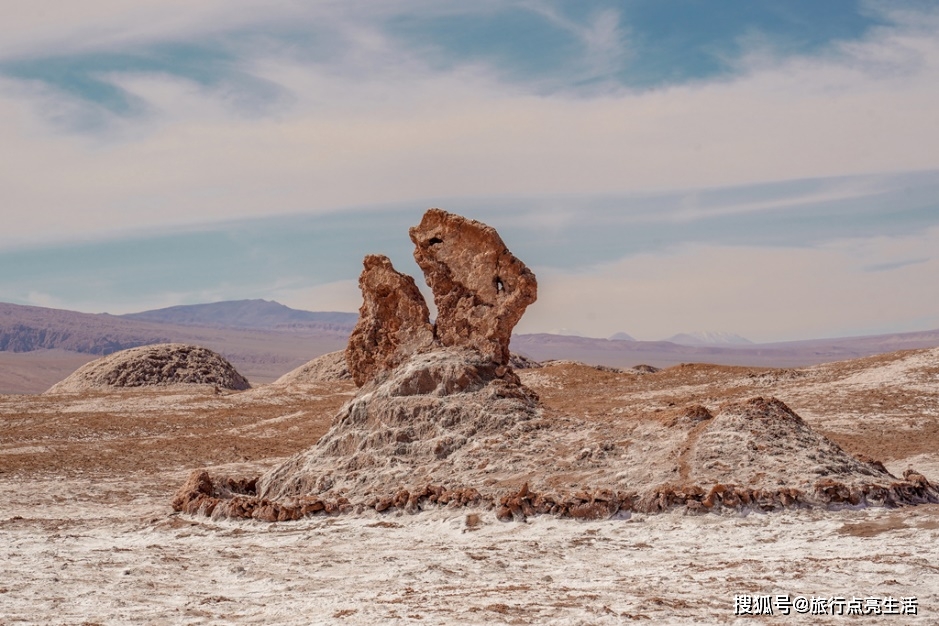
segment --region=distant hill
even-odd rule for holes
[[[695,346],[732,346],[751,345],[754,343],[739,335],[725,332],[703,331],[685,333],[677,334],[665,340],[680,345]]]
[[[287,330],[304,328],[351,332],[358,318],[358,313],[340,312],[315,312],[293,309],[277,302],[257,299],[190,305],[183,305],[118,316],[127,319],[191,326],[200,326],[220,328],[269,329]]]
[[[0,303],[0,351],[13,352],[27,352],[46,349],[55,349],[88,354],[103,355],[135,346],[171,341],[171,337],[166,328],[156,325],[131,321],[107,314],[88,314],[56,309]]]
[[[618,332],[607,338],[612,341],[636,341],[634,337],[624,332]]]
[[[344,348],[357,317],[354,313],[311,312],[295,310],[275,302],[248,300],[176,307],[121,316],[86,313],[0,303],[0,393],[39,393],[71,373],[78,363],[128,348],[155,343],[176,342],[199,344],[220,353],[253,383],[269,382],[320,355]],[[600,339],[552,334],[514,335],[511,342],[512,350],[537,360],[572,359],[594,364],[624,367],[645,364],[661,367],[690,362],[767,367],[795,367],[854,358],[899,350],[939,346],[939,330],[895,334],[766,344],[683,345],[666,341],[637,341]]]
[[[815,364],[852,359],[900,350],[939,347],[939,329],[934,330],[874,336],[808,340],[767,344],[719,345],[683,345],[668,341],[624,341],[550,334],[529,334],[512,336],[512,350],[539,361],[551,359],[572,359],[592,364],[625,367],[643,364],[664,367],[690,362],[761,367],[802,367]]]

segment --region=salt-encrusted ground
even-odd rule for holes
[[[685,516],[674,512],[589,523],[537,516],[524,523],[495,521],[494,512],[444,509],[407,514],[316,517],[290,523],[221,522],[172,514],[168,501],[191,469],[205,466],[238,476],[256,473],[316,441],[352,388],[347,382],[293,389],[262,388],[237,394],[166,392],[65,397],[0,396],[0,624],[353,623],[520,623],[617,624],[641,619],[654,623],[858,623],[939,623],[939,505],[884,509]],[[934,481],[939,480],[939,350],[898,354],[800,370],[762,370],[689,365],[649,375],[613,374],[567,364],[522,375],[554,411],[601,418],[697,402],[710,407],[733,398],[774,395],[786,402],[816,429],[851,451],[883,460],[895,474],[911,465]],[[918,615],[851,618],[812,615],[734,618],[734,596],[917,597]]]
[[[733,623],[734,595],[917,597],[918,616],[891,619],[888,623],[936,623],[939,600],[939,507],[932,505],[896,510],[688,516],[668,514],[584,523],[539,516],[526,523],[495,522],[491,511],[479,511],[483,523],[470,531],[466,511],[443,510],[417,515],[319,517],[291,523],[221,522],[170,515],[165,499],[143,476],[137,486],[123,481],[34,481],[26,489],[3,480],[3,492],[21,494],[5,507],[0,529],[0,623],[211,624],[421,623],[614,624],[645,618],[654,623]],[[848,617],[777,615],[771,620],[781,623],[858,623]]]

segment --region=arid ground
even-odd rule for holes
[[[492,509],[438,508],[415,514],[396,512],[316,516],[293,522],[221,521],[172,513],[169,501],[193,468],[243,475],[257,474],[316,442],[329,427],[336,410],[354,394],[354,384],[346,381],[313,384],[267,385],[235,394],[203,387],[78,394],[0,396],[0,624],[416,623],[619,624],[641,619],[654,623],[775,623],[939,623],[939,506],[826,510],[746,511],[686,515],[679,511],[586,522],[537,515],[524,522],[498,522]],[[713,408],[729,400],[759,396],[780,398],[814,428],[849,451],[882,461],[895,475],[910,467],[939,482],[939,349],[902,352],[800,369],[683,365],[652,373],[606,371],[570,362],[519,372],[523,382],[540,394],[548,420],[576,414],[599,427],[693,403]],[[735,596],[916,598],[917,615],[855,617],[823,615],[735,616]],[[560,440],[555,454],[569,454]]]

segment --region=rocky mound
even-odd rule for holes
[[[271,384],[278,385],[309,384],[316,383],[351,380],[351,375],[347,364],[345,351],[338,351],[322,355],[285,374]],[[515,370],[540,368],[541,364],[527,357],[513,353],[511,353],[509,365]]]
[[[273,385],[306,384],[347,380],[352,379],[346,362],[345,351],[337,351],[322,355],[287,373],[276,380]]]
[[[299,495],[358,492],[364,497],[394,494],[404,485],[425,484],[442,475],[456,475],[477,467],[482,459],[472,452],[481,438],[519,435],[538,416],[536,396],[527,389],[500,376],[497,365],[473,351],[450,348],[419,355],[363,388],[360,394],[342,408],[329,432],[311,449],[261,477],[257,484],[260,497],[278,500]]]
[[[196,472],[173,500],[175,510],[226,517],[287,520],[318,512],[399,508],[415,512],[426,506],[475,504],[495,508],[500,520],[545,513],[582,518],[599,518],[632,511],[655,512],[681,505],[694,512],[746,506],[767,510],[794,506],[889,505],[939,501],[939,491],[918,473],[895,478],[876,462],[855,458],[812,430],[779,400],[758,398],[714,408],[696,406],[606,420],[547,412],[511,369],[508,345],[511,330],[537,292],[534,275],[510,253],[490,227],[433,209],[410,235],[438,307],[437,324],[429,324],[426,304],[410,278],[395,271],[385,257],[367,256],[360,282],[364,303],[345,355],[350,372],[361,389],[337,414],[329,431],[312,447],[256,479],[232,479]]]
[[[521,354],[514,353],[510,353],[509,365],[515,370],[532,369],[536,369],[542,367],[541,363]]]
[[[198,346],[168,343],[144,346],[121,351],[96,360],[86,364],[62,381],[50,388],[46,393],[72,393],[96,390],[106,390],[177,385],[211,385],[221,389],[244,390],[250,387],[248,381],[225,359],[213,351]]]

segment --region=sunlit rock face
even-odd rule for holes
[[[414,257],[433,293],[438,315],[435,325],[436,338],[443,346],[471,348],[499,364],[509,363],[509,342],[512,331],[526,310],[537,299],[537,281],[530,269],[510,252],[495,229],[485,224],[437,209],[429,209],[420,224],[410,229],[409,234],[415,245]]]
[[[362,386],[380,372],[394,368],[412,355],[431,346],[434,341],[433,327],[430,323],[428,307],[413,278],[396,271],[387,257],[380,255],[367,255],[363,261],[364,268],[360,276],[359,284],[363,297],[359,320],[351,335],[346,351],[346,359],[350,373],[358,386]]]
[[[438,315],[434,324],[430,323],[428,307],[412,278],[395,270],[387,256],[366,255],[359,281],[363,297],[359,320],[350,338],[345,354],[349,370],[357,385],[362,386],[381,373],[390,371],[414,355],[443,348],[467,349],[499,366],[499,377],[508,375],[510,362],[509,343],[513,329],[537,295],[537,284],[534,274],[510,252],[495,229],[485,224],[437,209],[429,209],[419,225],[409,229],[410,236],[415,245],[414,257],[433,293]]]

